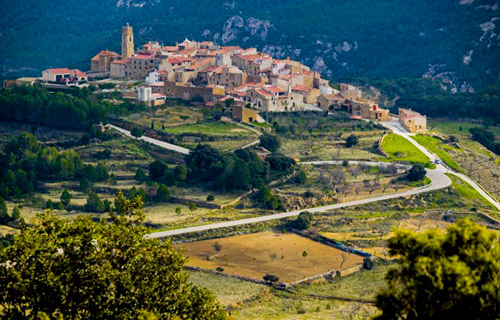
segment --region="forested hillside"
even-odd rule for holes
[[[358,77],[428,77],[437,79],[448,90],[468,92],[499,82],[500,60],[498,21],[500,13],[498,0],[409,1],[395,0],[353,0],[349,1],[293,0],[260,1],[238,0],[191,1],[171,0],[108,0],[68,1],[32,0],[21,1],[4,0],[0,14],[0,72],[2,78],[39,73],[43,68],[64,66],[88,69],[90,58],[101,49],[119,50],[121,26],[128,22],[133,26],[137,45],[148,40],[158,40],[166,44],[181,41],[186,37],[198,40],[213,40],[220,44],[236,44],[246,47],[255,46],[278,57],[290,57],[307,63],[330,78],[345,76]]]

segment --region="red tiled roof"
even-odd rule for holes
[[[106,50],[103,50],[93,57],[92,60],[93,61],[99,60],[99,57],[102,56],[107,56],[111,57],[116,56],[120,56],[120,55],[114,52]]]
[[[267,86],[269,87],[265,87],[265,90],[275,93],[280,93],[285,91],[277,87],[273,86]]]
[[[54,69],[48,69],[45,71],[49,71],[54,74],[71,74],[72,72],[72,70],[65,68],[56,68]]]
[[[255,91],[261,95],[268,97],[272,97],[273,95],[270,93],[262,89],[255,89]]]
[[[126,61],[122,60],[115,60],[110,63],[114,64],[126,64]]]
[[[140,53],[136,55],[135,55],[132,57],[133,59],[146,60],[154,58],[155,56],[154,54],[146,53]]]
[[[291,88],[293,89],[291,90],[304,92],[309,92],[311,89],[305,86],[301,85],[297,85]]]

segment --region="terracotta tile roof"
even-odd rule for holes
[[[277,87],[273,86],[268,86],[264,88],[266,90],[270,92],[277,93],[281,93],[285,91]]]
[[[155,56],[154,54],[148,53],[140,53],[131,57],[132,59],[145,60],[153,59]]]
[[[49,69],[45,70],[48,71],[54,74],[71,74],[72,72],[72,70],[65,68],[56,68],[54,69]]]
[[[301,85],[297,85],[292,87],[292,90],[296,91],[305,92],[309,92],[311,89],[305,86]]]
[[[104,56],[115,57],[120,56],[119,54],[111,51],[105,50],[104,50],[100,52],[92,58],[92,61],[96,61],[99,60],[100,56]]]
[[[257,93],[263,96],[268,97],[272,97],[273,95],[265,90],[263,89],[254,89]]]
[[[126,61],[122,60],[115,60],[110,63],[112,64],[121,64],[125,65],[126,63]]]

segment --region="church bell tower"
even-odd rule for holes
[[[127,25],[122,28],[122,48],[121,52],[122,56],[122,59],[126,59],[134,54],[134,46],[133,31],[132,26],[131,28],[127,22]]]

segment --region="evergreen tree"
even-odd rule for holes
[[[234,166],[232,173],[232,182],[235,187],[240,188],[246,188],[249,186],[251,179],[250,171],[247,164],[241,159],[237,159]]]
[[[136,180],[141,182],[146,180],[146,175],[143,169],[142,168],[138,168],[135,175],[135,180]]]
[[[15,206],[12,211],[12,220],[17,221],[21,216],[19,208],[16,206]]]
[[[66,189],[65,188],[61,194],[60,199],[60,200],[64,207],[68,207],[72,198],[72,197],[68,190]]]
[[[166,202],[170,200],[170,192],[167,186],[163,184],[159,184],[157,191],[156,197],[156,201],[161,202]]]

